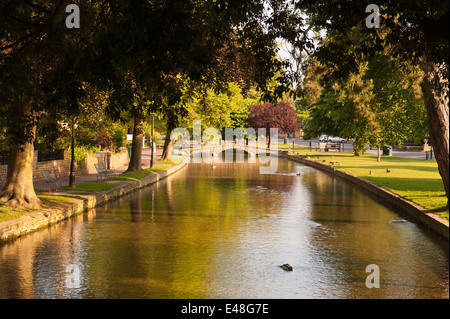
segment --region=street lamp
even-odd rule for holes
[[[150,167],[153,168],[154,166],[154,115],[152,115],[152,121],[151,138],[151,160]]]

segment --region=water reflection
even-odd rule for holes
[[[7,244],[0,247],[0,298],[448,298],[448,244],[435,238],[412,222],[388,223],[394,219],[404,219],[353,187],[313,169],[280,159],[277,173],[261,175],[256,164],[216,164],[216,169],[207,164],[190,164],[188,168],[155,185],[73,219]],[[365,285],[365,266],[377,263],[381,272],[381,289],[368,289]],[[294,271],[286,273],[277,266],[286,263],[292,264]]]

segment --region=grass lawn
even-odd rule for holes
[[[427,161],[424,159],[415,159],[387,156],[382,156],[381,162],[377,162],[377,155],[367,155],[356,157],[351,153],[321,152],[310,152],[308,148],[300,149],[296,149],[295,155],[305,156],[308,155],[311,160],[322,162],[324,159],[329,166],[331,162],[337,162],[343,165],[335,165],[336,168],[353,173],[360,177],[373,182],[399,195],[439,214],[444,217],[448,218],[448,209],[446,209],[447,200],[441,178],[439,174],[436,161]],[[371,170],[373,175],[369,174]],[[390,172],[386,172],[389,168]]]
[[[38,209],[30,209],[32,208],[26,209],[22,208],[18,209],[13,209],[7,206],[2,205],[5,203],[0,202],[0,222],[12,219],[16,219],[21,217],[27,213],[32,212]],[[77,196],[61,195],[37,195],[42,201],[42,207],[43,209],[58,205],[81,197]]]
[[[149,175],[155,172],[166,169],[167,167],[168,166],[157,165],[159,166],[155,166],[152,168],[148,168],[144,170],[140,171],[125,172],[118,176],[111,178],[113,180],[137,180]],[[160,163],[162,162],[157,162]]]
[[[108,190],[116,186],[120,185],[120,183],[109,183],[89,182],[85,182],[83,183],[79,183],[74,185],[76,186],[72,188],[68,186],[61,187],[60,189],[63,190],[87,191],[94,192],[99,192]]]

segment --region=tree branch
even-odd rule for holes
[[[51,12],[47,9],[36,4],[30,1],[26,0],[25,1],[25,3],[34,8],[35,9],[36,9],[42,12],[47,14],[51,14]]]
[[[63,16],[65,12],[66,7],[71,3],[71,0],[61,0],[54,13],[51,19],[50,18],[50,23],[51,29],[56,29],[58,25],[62,20]]]

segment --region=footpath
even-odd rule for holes
[[[119,198],[146,186],[156,183],[170,175],[185,167],[186,163],[182,163],[175,165],[167,165],[166,169],[160,170],[142,178],[137,180],[127,181],[113,180],[109,179],[106,183],[117,183],[120,184],[106,191],[94,192],[63,190],[59,190],[51,195],[69,195],[78,197],[62,204],[43,209],[38,210],[28,213],[17,219],[8,220],[0,223],[0,243],[8,241],[47,227],[82,213],[111,201]],[[77,176],[75,180],[75,185],[80,183],[91,182],[97,182],[97,174],[86,174],[88,175]],[[41,182],[35,183],[35,189],[38,194],[48,192],[48,186]],[[115,168],[113,175],[117,176],[126,171],[127,166]],[[143,163],[147,162],[148,150],[143,155]],[[62,181],[61,187],[68,185],[68,181]]]

